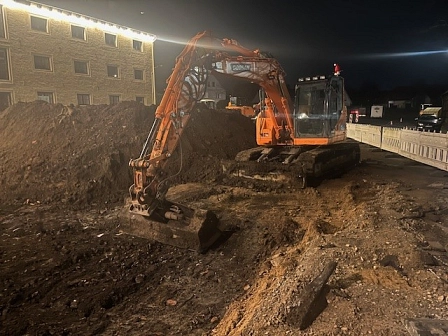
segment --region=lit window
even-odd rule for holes
[[[108,65],[107,67],[107,71],[108,77],[119,78],[119,74],[118,67],[113,65]]]
[[[120,99],[119,95],[110,95],[109,97],[110,105],[118,104],[120,100]]]
[[[31,16],[31,29],[34,30],[44,32],[48,32],[47,19],[42,18],[33,16]]]
[[[6,48],[0,48],[0,80],[10,80],[10,75],[8,57],[8,52]]]
[[[85,28],[83,27],[72,25],[71,24],[72,37],[78,39],[85,40]]]
[[[74,69],[75,73],[80,74],[89,74],[88,62],[86,61],[79,61],[75,60],[74,63]]]
[[[144,71],[139,69],[134,69],[134,78],[137,80],[143,80],[144,78]]]
[[[140,96],[137,96],[136,99],[137,102],[143,104],[145,104],[145,98]]]
[[[46,70],[51,71],[51,64],[50,57],[48,56],[34,55],[34,65],[35,69],[42,70]]]
[[[90,105],[90,95],[88,94],[77,94],[77,97],[78,105]]]
[[[53,97],[53,93],[51,92],[37,92],[37,99],[45,101],[49,103],[54,103]]]
[[[117,36],[113,34],[107,33],[105,33],[105,41],[106,45],[112,46],[115,47],[117,46]]]
[[[143,51],[143,46],[142,42],[137,40],[133,40],[133,49],[141,52]]]

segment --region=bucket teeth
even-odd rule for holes
[[[219,220],[216,215],[217,214],[207,210],[199,209],[196,210],[194,215],[190,222],[191,227],[198,231],[197,232],[199,250],[201,253],[205,252],[221,237],[222,233],[218,226],[219,226]]]

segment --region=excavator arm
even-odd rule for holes
[[[129,164],[134,170],[134,183],[129,189],[132,204],[130,210],[149,217],[163,201],[168,188],[168,177],[165,172],[164,168],[179,142],[183,132],[191,116],[190,112],[194,106],[205,94],[208,72],[206,68],[208,57],[205,49],[199,46],[199,42],[208,39],[208,34],[204,31],[191,39],[182,52],[176,59],[176,64],[171,75],[167,81],[167,87],[160,104],[155,113],[155,118],[139,158],[131,160]]]
[[[169,178],[164,169],[174,151],[178,145],[184,130],[191,116],[191,111],[197,102],[203,98],[207,85],[208,73],[213,72],[227,75],[257,84],[267,93],[265,114],[272,122],[273,135],[272,144],[292,143],[291,135],[293,128],[292,114],[290,109],[291,101],[284,78],[285,74],[279,63],[273,58],[268,57],[256,50],[250,50],[241,46],[234,40],[212,38],[208,32],[201,32],[191,39],[176,60],[175,66],[171,75],[167,81],[167,88],[160,104],[155,113],[155,118],[139,158],[131,160],[130,164],[134,172],[134,183],[130,188],[131,204],[131,211],[147,216],[151,216],[155,210],[163,204],[168,187]],[[177,214],[168,214],[173,217]]]
[[[167,86],[161,102],[155,113],[155,118],[142,150],[138,158],[130,160],[129,164],[133,171],[133,185],[129,188],[130,200],[129,211],[139,223],[131,226],[128,231],[133,234],[152,237],[159,241],[177,246],[193,248],[198,245],[200,250],[205,251],[221,234],[217,217],[211,211],[195,210],[166,200],[165,196],[168,190],[170,176],[168,176],[166,167],[179,144],[184,130],[190,119],[192,110],[197,102],[201,100],[206,92],[208,74],[214,71],[259,84],[268,95],[266,112],[275,123],[275,141],[288,142],[292,128],[291,114],[289,108],[291,104],[284,81],[284,73],[276,60],[266,57],[256,50],[252,51],[241,46],[234,40],[212,38],[208,32],[202,32],[192,38],[178,57],[172,73],[167,82]]]

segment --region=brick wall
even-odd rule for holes
[[[133,49],[133,39],[117,34],[117,47],[108,46],[105,42],[105,31],[97,28],[85,27],[86,41],[72,38],[71,23],[54,19],[48,19],[48,33],[31,30],[30,14],[22,10],[16,10],[3,7],[6,29],[6,39],[0,39],[0,47],[7,47],[9,51],[9,64],[11,72],[11,81],[0,81],[0,90],[11,90],[13,103],[21,101],[33,101],[37,99],[37,92],[52,92],[56,103],[77,105],[77,94],[90,94],[92,104],[110,104],[109,95],[116,95],[120,96],[120,101],[135,100],[137,96],[145,98],[145,104],[149,105],[153,103],[152,71],[153,67],[153,43],[143,42],[143,53]],[[34,55],[51,56],[52,71],[34,69]],[[84,61],[88,62],[90,71],[88,75],[74,73],[74,60]],[[119,67],[119,78],[109,78],[107,72],[107,65],[114,65]],[[134,69],[144,70],[144,80],[134,80]]]

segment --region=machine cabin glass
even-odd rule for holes
[[[343,108],[343,78],[338,76],[333,76],[329,78],[303,81],[297,83],[295,90],[294,117],[295,137],[323,138],[330,137],[334,133],[334,129],[341,115]]]

